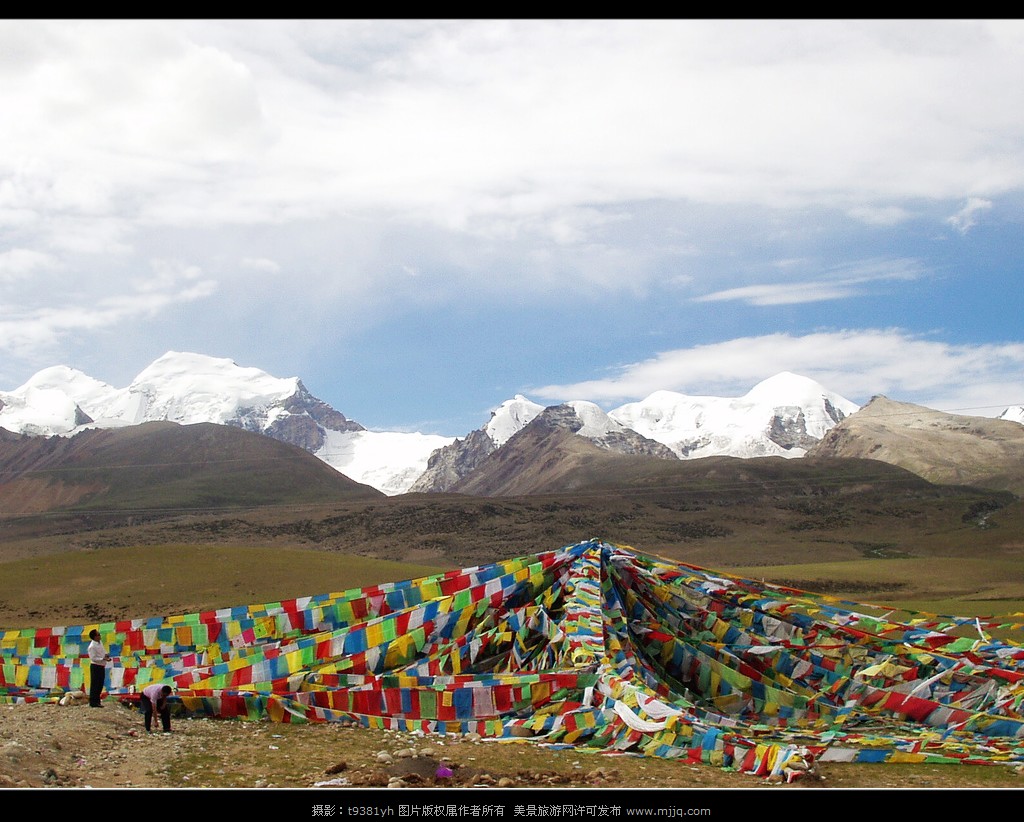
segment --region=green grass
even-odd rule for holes
[[[185,516],[131,526],[72,530],[73,522],[50,521],[47,535],[34,535],[21,519],[0,522],[0,627],[36,627],[188,612],[332,592],[532,554],[595,536],[656,556],[826,594],[850,601],[939,613],[994,616],[1024,610],[1024,502],[997,509],[984,529],[963,519],[987,495],[937,489],[931,497],[868,493],[826,499],[781,497],[727,504],[696,500],[687,493],[498,499],[422,495],[299,509],[269,506],[231,515]],[[818,511],[842,513],[847,526],[823,527]],[[802,527],[809,519],[821,528]]]
[[[445,571],[447,567],[389,561],[321,550],[216,544],[162,544],[146,546],[79,550],[4,563],[0,586],[0,628],[11,628],[77,624],[196,611],[269,602],[315,594],[334,593],[385,582],[415,578]],[[1024,563],[1012,558],[960,560],[956,558],[936,557],[925,559],[864,559],[834,562],[719,567],[724,572],[753,579],[779,583],[884,610],[893,608],[934,613],[992,616],[1024,612]]]
[[[329,593],[433,574],[448,569],[386,561],[322,551],[262,547],[164,544],[151,546],[78,551],[4,563],[0,586],[0,628],[40,627],[193,612],[239,605],[257,604],[316,594]]]
[[[724,567],[720,569],[734,575],[783,584],[848,600],[882,607],[944,614],[992,616],[1024,611],[1024,563],[1014,558],[973,558],[968,561],[954,557],[933,557],[926,559],[867,559],[833,562]]]

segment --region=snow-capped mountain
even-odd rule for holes
[[[116,388],[63,365],[44,369],[15,391],[0,392],[0,426],[12,432],[46,436],[71,435],[87,427],[113,427],[163,420],[184,424],[207,422],[235,426],[302,447],[352,479],[392,495],[413,491],[443,491],[451,488],[547,409],[519,394],[498,406],[485,425],[461,439],[430,434],[370,431],[312,395],[297,377],[276,378],[257,368],[241,367],[232,361],[191,353],[169,352],[142,371],[127,388]],[[576,400],[560,405],[558,417],[576,434],[604,449],[622,453],[681,459],[720,455],[746,457],[777,455],[798,458],[858,406],[805,377],[783,372],[758,384],[742,398],[690,396],[662,390],[606,413],[592,401]]]
[[[842,419],[857,411],[859,406],[826,389],[814,380],[787,372],[783,372],[761,382],[740,398],[728,398],[685,395],[668,391],[656,391],[640,402],[630,403],[609,412],[611,418],[645,436],[667,445],[681,458],[716,456],[754,457],[759,456],[800,457]]]
[[[12,432],[48,436],[71,433],[94,420],[83,408],[103,409],[114,406],[122,392],[77,370],[62,365],[41,370],[19,388],[10,392],[0,392],[0,426]],[[111,425],[118,424],[117,420],[110,420]]]
[[[662,444],[637,432],[633,429],[618,422],[593,402],[578,400],[566,403],[560,407],[571,411],[569,424],[576,434],[589,440],[601,448],[625,454],[645,455],[671,459],[675,455]]]
[[[606,413],[592,402],[577,400],[563,404],[574,412],[575,433],[610,451],[667,456],[652,447],[650,440],[660,444],[680,459],[713,456],[757,457],[762,456],[800,457],[842,419],[858,410],[858,406],[810,379],[784,371],[760,383],[740,398],[690,396],[668,391],[656,391],[641,402],[627,404]],[[469,474],[490,454],[500,448],[546,409],[519,394],[496,408],[486,425],[431,456],[426,472],[409,488],[414,491],[446,491]]]
[[[998,417],[998,419],[1002,419],[1009,420],[1024,424],[1024,406],[1019,405],[1009,407],[1002,412]]]
[[[544,406],[531,401],[522,395],[517,393],[513,399],[505,401],[492,414],[490,419],[482,429],[497,448],[503,445],[544,410]]]
[[[426,471],[409,487],[412,492],[440,492],[449,490],[478,467],[488,455],[502,448],[517,434],[546,412],[559,411],[558,415],[551,415],[551,419],[601,448],[627,454],[641,454],[662,458],[673,458],[673,453],[663,445],[641,435],[613,419],[594,403],[580,400],[546,408],[519,394],[506,401],[493,412],[489,421],[481,428],[443,448],[431,455]]]
[[[491,413],[491,417],[485,425],[461,439],[457,439],[430,455],[425,469],[409,488],[409,492],[443,492],[449,490],[460,480],[474,471],[487,456],[502,446],[544,410],[544,406],[529,400],[521,395],[515,395],[513,399],[507,400]]]
[[[12,432],[46,436],[70,435],[87,427],[111,427],[163,420],[184,424],[208,422],[235,426],[299,446],[311,452],[348,477],[389,494],[403,493],[426,468],[431,452],[451,442],[453,438],[415,433],[371,432],[310,394],[298,378],[276,378],[257,368],[239,366],[231,360],[190,353],[168,352],[142,371],[127,388],[119,389],[63,365],[41,370],[17,390],[0,393],[0,426]]]

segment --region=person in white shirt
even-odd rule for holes
[[[99,630],[94,629],[89,633],[90,641],[88,648],[88,654],[90,661],[90,679],[89,702],[90,707],[102,708],[101,697],[105,682],[106,667],[110,657],[100,640]]]

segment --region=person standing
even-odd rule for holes
[[[101,641],[99,631],[94,629],[89,632],[90,641],[87,652],[90,660],[90,678],[89,701],[89,707],[102,708],[101,697],[105,682],[106,668],[110,657]]]
[[[162,723],[163,732],[167,733],[171,732],[170,721],[170,708],[168,700],[172,692],[171,686],[163,683],[155,683],[145,687],[142,691],[140,700],[144,713],[145,728],[147,733],[151,732],[152,719],[154,712],[159,713]]]

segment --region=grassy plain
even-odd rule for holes
[[[402,562],[310,549],[223,544],[158,544],[73,551],[9,561],[0,565],[0,628],[45,627],[191,612],[343,591],[375,584],[425,576],[450,569],[440,565]],[[1024,561],[999,556],[966,560],[956,557],[872,559],[765,565],[720,565],[716,570],[750,579],[774,582],[883,610],[896,609],[968,616],[1010,615],[1024,611]]]
[[[315,594],[339,592],[385,582],[430,575],[444,568],[297,549],[222,545],[160,544],[78,551],[18,560],[3,564],[0,586],[0,628],[43,627],[195,612],[232,606],[265,603]]]
[[[220,516],[2,542],[0,556],[0,628],[42,627],[181,613],[340,591],[550,549],[597,533],[646,553],[831,595],[870,606],[966,615],[1007,613],[1024,609],[1024,569],[1020,503],[995,511],[984,527],[963,518],[973,499],[915,501],[890,510],[865,500],[821,501],[797,505],[784,500],[761,505],[695,503],[692,499],[671,495],[643,503],[628,497],[565,502],[550,500],[391,500],[351,510],[304,510],[300,520],[274,509],[228,519]],[[133,785],[239,787],[257,783],[291,788],[329,777],[326,769],[344,760],[354,772],[370,774],[369,754],[400,743],[375,733],[333,728],[287,726],[271,728],[195,722],[182,725],[190,746],[167,753],[166,767]],[[522,746],[483,745],[449,750],[464,767],[514,775],[522,771],[549,773],[563,787],[587,784],[581,778],[598,766],[612,771],[606,787],[655,788],[767,787],[759,778],[667,761],[589,756]],[[825,788],[1018,788],[1024,779],[1010,767],[827,764]],[[128,769],[122,764],[110,773],[111,784],[124,785]],[[278,754],[273,762],[255,758],[260,751]],[[272,734],[272,744],[255,738],[254,734]]]
[[[840,599],[887,609],[896,609],[968,616],[1009,615],[1024,610],[1024,563],[1015,559],[973,559],[968,562],[953,558],[908,558],[881,560],[864,559],[841,562],[804,563],[786,565],[744,566],[721,569],[737,576],[774,582],[809,591],[828,594]]]
[[[187,612],[333,592],[531,554],[596,536],[655,556],[862,602],[934,612],[988,615],[1024,610],[1024,503],[999,500],[997,508],[983,492],[929,487],[900,495],[887,488],[821,496],[806,493],[701,497],[690,489],[655,489],[648,492],[493,499],[458,496],[416,495],[340,505],[268,506],[238,511],[126,521],[115,527],[92,526],[56,515],[0,520],[0,627],[34,627]]]

